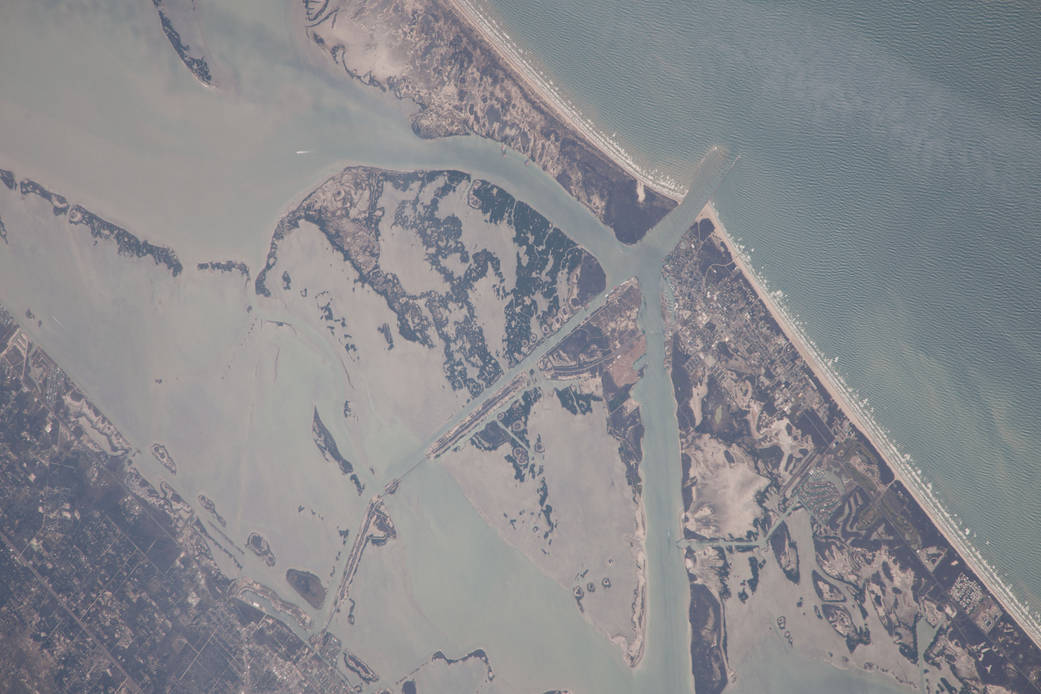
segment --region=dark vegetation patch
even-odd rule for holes
[[[728,681],[723,644],[722,610],[719,602],[707,587],[697,582],[691,582],[690,587],[689,619],[691,627],[691,655],[696,694],[720,694],[724,689]]]
[[[312,429],[313,440],[323,456],[328,460],[337,464],[341,472],[348,477],[354,485],[358,494],[362,494],[364,487],[354,469],[353,465],[341,454],[334,438],[320,417],[316,407],[313,412]]]
[[[561,405],[569,412],[574,415],[587,414],[592,411],[592,403],[602,401],[602,398],[593,393],[584,393],[575,389],[576,388],[570,386],[562,389],[555,389],[555,392]]]
[[[787,579],[798,585],[800,579],[798,550],[796,542],[792,539],[786,522],[782,521],[774,530],[770,536],[770,545],[776,560]]]
[[[156,7],[163,31],[171,45],[183,63],[200,82],[209,86],[213,85],[212,75],[208,64],[204,58],[193,54],[192,47],[184,42],[180,34],[175,27],[173,22],[163,8],[163,0],[153,0]]]
[[[292,588],[306,600],[309,605],[315,609],[320,609],[324,602],[326,595],[326,590],[317,576],[309,572],[290,568],[286,573],[286,579]]]

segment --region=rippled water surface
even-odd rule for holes
[[[742,157],[717,199],[729,232],[744,241],[773,287],[783,290],[811,336],[848,382],[870,401],[882,426],[926,474],[943,502],[973,531],[985,554],[1035,608],[1041,607],[1041,280],[1041,11],[1030,3],[953,2],[949,3],[701,2],[598,0],[495,2],[487,6],[511,35],[582,109],[646,165],[683,180],[683,173],[711,144],[724,143]]]
[[[649,166],[684,181],[707,148],[718,142],[741,156],[716,198],[729,230],[755,249],[753,257],[845,377],[874,405],[878,419],[932,480],[941,498],[976,532],[985,552],[1026,598],[1041,608],[1041,406],[1041,98],[1041,12],[1023,4],[950,2],[939,8],[888,2],[848,10],[828,3],[643,2],[637,12],[627,0],[498,0],[492,9],[578,106]],[[0,73],[0,155],[19,175],[34,176],[148,238],[174,246],[187,263],[237,256],[260,266],[274,225],[285,206],[343,162],[368,162],[390,167],[459,167],[508,186],[598,253],[614,281],[630,272],[586,213],[549,179],[490,144],[467,138],[430,142],[412,137],[402,105],[315,67],[289,38],[283,4],[274,0],[243,7],[198,3],[222,90],[200,90],[163,41],[151,6],[104,1],[86,4],[11,3],[0,8],[0,59],[17,68]],[[14,222],[28,250],[4,257],[0,285],[4,301],[54,318],[36,336],[118,423],[138,432],[157,426],[147,395],[151,366],[190,360],[171,348],[156,355],[146,347],[160,337],[184,338],[200,325],[221,339],[224,314],[190,292],[175,297],[184,310],[159,316],[105,303],[79,286],[94,277],[131,306],[135,287],[150,285],[131,270],[96,272],[72,254],[61,255]],[[532,569],[495,543],[449,482],[431,470],[422,495],[456,522],[465,552],[494,545],[495,557],[482,554],[484,586],[509,577],[527,589],[511,596],[511,607],[563,643],[584,645],[535,673],[499,668],[502,681],[592,677],[600,688],[653,690],[669,629],[683,622],[682,590],[653,594],[647,670],[628,674],[608,642],[581,642],[585,627],[564,591],[548,601]],[[443,622],[457,625],[447,641],[473,639],[502,653],[536,637],[493,619],[462,621],[445,600]],[[810,678],[829,691],[885,686],[802,663],[764,652],[763,666],[794,687]],[[650,585],[684,584],[685,576],[654,565]],[[654,538],[675,514],[649,507]],[[422,593],[440,585],[434,576],[415,588]],[[415,559],[435,564],[422,544]],[[204,361],[203,346],[183,351]],[[741,687],[758,687],[754,672]],[[464,603],[465,581],[454,588]]]

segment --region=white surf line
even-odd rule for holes
[[[743,245],[730,236],[720,221],[714,203],[708,203],[703,214],[711,220],[738,266],[768,310],[831,395],[838,402],[852,422],[876,448],[897,477],[926,512],[951,545],[958,551],[988,589],[1035,643],[1041,644],[1041,613],[1031,609],[1018,598],[1007,583],[968,540],[971,530],[960,527],[956,519],[943,506],[932,491],[932,485],[923,479],[920,471],[913,466],[910,456],[901,452],[866,408],[867,399],[861,399],[829,365],[828,361],[781,302],[783,295],[780,291],[771,292],[764,278],[752,265]]]
[[[649,171],[639,165],[627,151],[610,136],[601,131],[589,118],[584,117],[576,106],[561,93],[552,80],[542,74],[523,56],[523,52],[495,20],[488,17],[479,9],[473,0],[445,0],[455,9],[457,14],[470,24],[529,86],[565,123],[579,132],[611,160],[645,186],[679,203],[689,192],[673,178],[658,171]]]

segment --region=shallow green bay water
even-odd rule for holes
[[[715,196],[729,231],[756,249],[753,258],[805,322],[809,333],[874,407],[902,450],[907,450],[1024,596],[1041,595],[1041,494],[1041,416],[1041,286],[1039,238],[1041,161],[1041,53],[1037,13],[1018,5],[958,4],[927,17],[891,2],[852,12],[812,3],[645,3],[634,13],[629,2],[537,1],[495,6],[521,44],[536,51],[555,80],[608,132],[615,131],[638,158],[684,181],[709,146],[722,143],[742,157]],[[411,135],[403,105],[316,65],[291,39],[292,17],[274,0],[236,9],[219,2],[198,2],[203,28],[221,91],[201,89],[172,52],[149,3],[5,3],[0,14],[0,129],[0,166],[36,179],[149,241],[173,246],[184,264],[232,258],[259,269],[281,212],[332,171],[354,162],[394,168],[458,168],[505,186],[597,254],[613,282],[637,273],[652,294],[657,269],[622,255],[608,233],[550,179],[473,137],[426,142]],[[647,661],[636,672],[574,611],[571,597],[488,531],[449,477],[436,466],[422,466],[391,507],[404,539],[395,550],[411,568],[409,586],[430,609],[419,623],[398,623],[403,643],[365,630],[354,636],[392,648],[405,670],[438,648],[452,655],[485,646],[501,681],[535,691],[585,682],[595,691],[675,691],[685,669],[685,575],[670,559],[665,533],[678,526],[678,468],[662,435],[672,430],[668,383],[641,383],[648,426],[648,491],[650,606]],[[307,400],[334,409],[338,394],[327,378],[330,356],[304,342],[283,343],[286,369],[300,384],[284,392],[248,391],[243,373],[231,391],[221,384],[219,368],[236,361],[249,303],[264,311],[250,291],[236,293],[217,280],[180,288],[143,263],[60,245],[68,226],[25,219],[16,195],[2,194],[0,209],[13,245],[0,248],[0,299],[18,314],[30,307],[44,323],[27,327],[138,447],[192,433],[176,428],[233,420],[238,397],[283,398],[309,416]],[[250,455],[264,452],[269,441],[238,442],[233,436],[207,450],[219,475],[186,464],[174,484],[249,498]],[[868,691],[870,680],[768,652],[737,690],[764,682],[783,692],[813,681],[830,691]],[[338,486],[287,477],[276,482],[329,508],[337,504]],[[309,555],[336,552],[335,531],[279,560],[304,565]],[[392,623],[408,613],[390,597],[377,605]],[[174,393],[157,397],[152,379],[163,374]],[[277,450],[288,458],[301,452],[307,440]],[[649,320],[650,357],[662,348]],[[348,505],[343,522],[354,526],[359,510]],[[374,562],[372,582],[393,572]],[[446,564],[436,548],[456,542]],[[270,406],[256,416],[277,418]],[[481,610],[498,600],[501,612]]]
[[[0,246],[0,299],[19,317],[29,308],[41,323],[22,319],[27,329],[142,452],[134,462],[156,480],[167,479],[188,499],[205,492],[238,532],[261,530],[279,556],[276,570],[250,565],[250,576],[276,587],[286,566],[306,568],[325,578],[335,566],[339,527],[357,528],[368,499],[359,499],[339,475],[302,461],[315,459],[309,435],[312,404],[340,438],[347,435],[333,417],[343,401],[338,360],[314,334],[291,335],[273,323],[286,317],[236,278],[194,272],[198,261],[243,260],[255,273],[264,263],[274,226],[285,210],[332,171],[355,162],[394,168],[458,168],[498,183],[540,211],[598,256],[615,283],[637,272],[608,232],[550,178],[492,144],[468,137],[429,142],[413,137],[402,104],[310,63],[294,41],[292,19],[279,1],[235,9],[219,3],[198,3],[219,91],[201,89],[170,50],[151,5],[101,2],[92,5],[17,3],[0,8],[0,62],[25,68],[1,73],[0,165],[39,182],[149,241],[174,247],[186,269],[178,280],[146,261],[121,258],[105,243],[94,246],[36,199],[0,189],[0,213],[8,228],[9,244]],[[345,644],[374,663],[388,680],[409,671],[439,649],[454,657],[479,647],[488,650],[500,691],[537,691],[582,685],[601,692],[682,691],[689,674],[685,654],[685,576],[665,532],[679,521],[674,505],[649,508],[653,560],[650,664],[632,673],[620,653],[579,614],[569,591],[550,581],[486,526],[442,467],[426,464],[417,469],[387,503],[401,535],[383,551],[367,556],[359,575],[357,629],[336,626]],[[384,433],[388,467],[407,465],[409,452],[423,447],[406,432]],[[179,462],[173,478],[147,455],[153,441],[165,442]],[[264,511],[292,503],[292,524],[274,523]],[[662,471],[657,488],[678,500],[678,491]]]
[[[728,231],[754,250],[751,256],[775,289],[784,290],[790,307],[825,355],[838,359],[836,370],[874,407],[876,418],[931,482],[941,501],[972,531],[985,556],[1035,609],[1041,609],[1041,326],[1041,9],[1030,3],[946,2],[942,3],[722,2],[543,0],[521,3],[491,0],[485,4],[514,39],[605,133],[614,133],[638,160],[679,179],[709,146],[723,143],[741,158],[715,198]]]

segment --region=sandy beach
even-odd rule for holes
[[[523,57],[510,37],[476,7],[472,0],[445,0],[491,47],[494,51],[535,94],[546,105],[567,125],[582,135],[610,160],[636,179],[643,186],[680,203],[689,190],[677,182],[666,178],[656,177],[639,166],[623,148],[598,129],[561,95],[557,89],[527,61]]]
[[[1041,643],[1041,617],[1024,605],[966,537],[967,531],[960,528],[955,520],[936,498],[919,472],[911,466],[907,457],[902,454],[856,400],[850,390],[825,362],[822,356],[769,290],[740,245],[729,235],[721,221],[716,207],[710,202],[698,216],[710,219],[730,253],[734,261],[774,319],[808,365],[819,381],[851,421],[867,438],[936,526],[1005,609],[1034,641]]]
[[[848,388],[826,363],[816,348],[798,327],[768,288],[742,249],[727,232],[711,201],[700,214],[712,221],[739,268],[773,317],[828,392],[858,429],[865,435],[937,527],[971,567],[987,588],[1033,640],[1041,644],[1041,616],[1022,603],[967,538],[968,531],[961,529],[947,510],[943,508],[921,476],[858,402]],[[591,142],[607,157],[645,186],[678,202],[682,201],[689,190],[674,181],[657,179],[639,166],[624,149],[599,130],[562,96],[552,83],[525,60],[508,34],[478,9],[474,0],[446,0],[459,16],[474,28],[537,96],[567,124]]]

